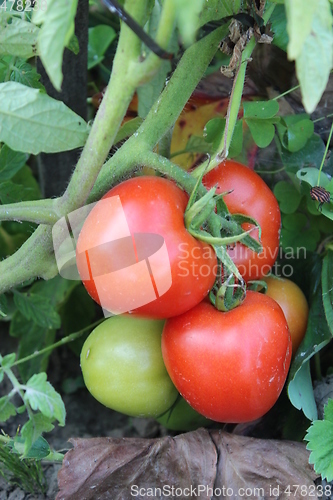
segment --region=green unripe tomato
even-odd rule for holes
[[[175,401],[178,393],[171,380],[165,368],[161,352],[161,337],[164,321],[125,316],[116,316],[106,320],[95,329],[86,340],[81,351],[81,368],[85,384],[90,393],[102,404],[116,411],[135,417],[157,417],[170,408]]]
[[[190,431],[198,429],[200,427],[205,427],[213,422],[194,410],[181,396],[179,399],[169,410],[156,420],[165,427],[170,430],[179,431]]]

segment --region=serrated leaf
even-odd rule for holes
[[[329,249],[323,259],[322,272],[322,296],[324,308],[327,324],[333,336],[333,251]]]
[[[39,32],[39,28],[31,23],[15,17],[10,17],[10,23],[6,22],[9,18],[1,13],[0,16],[0,54],[5,55],[9,55],[19,57],[26,59],[30,58],[36,55],[37,53],[36,45]]]
[[[59,315],[54,308],[48,299],[40,295],[34,294],[21,293],[16,290],[14,292],[14,301],[17,308],[26,318],[43,327],[53,329],[61,328],[61,320]]]
[[[11,417],[16,415],[16,409],[14,405],[11,402],[8,396],[5,396],[0,398],[0,422],[4,422],[8,420]]]
[[[261,119],[265,120],[273,117],[278,113],[279,109],[279,105],[277,100],[271,100],[267,101],[251,101],[243,102],[244,118],[250,118]]]
[[[65,423],[66,411],[61,397],[47,380],[47,375],[43,372],[34,375],[29,379],[24,388],[25,388],[24,401],[30,404],[31,408],[36,411],[38,410],[49,419],[56,419],[62,427]]]
[[[21,435],[24,440],[24,448],[23,457],[27,457],[30,453],[32,447],[40,437],[43,432],[49,432],[53,430],[54,426],[49,418],[44,415],[40,413],[30,415],[29,421],[22,427],[21,431]]]
[[[280,210],[284,213],[289,214],[294,213],[297,209],[300,203],[302,196],[293,185],[285,181],[279,181],[274,187],[274,193],[276,197],[279,202]]]
[[[91,69],[104,59],[104,55],[107,49],[112,42],[115,38],[116,34],[115,30],[111,27],[107,25],[99,25],[88,29],[88,69]]]
[[[326,420],[322,421],[317,419],[309,428],[304,439],[308,442],[307,449],[311,451],[309,459],[309,463],[314,465],[314,470],[329,482],[333,480],[333,422]]]
[[[288,52],[288,58],[292,60],[297,58],[300,54],[304,45],[306,39],[310,33],[313,19],[316,9],[318,0],[307,0],[306,8],[304,8],[304,0],[285,0],[285,4],[287,20],[287,29],[289,37]]]
[[[16,354],[14,353],[10,353],[2,358],[1,363],[2,366],[7,369],[11,368],[11,367],[15,362],[16,358]]]
[[[36,89],[29,88],[19,83],[13,82],[0,83],[0,140],[4,142],[13,150],[37,154],[41,152],[49,153],[70,150],[84,145],[88,134],[88,126],[83,119],[71,110],[62,102],[52,98]]]
[[[275,133],[275,128],[272,122],[268,120],[264,120],[254,119],[245,119],[246,122],[250,130],[252,136],[254,140],[258,147],[262,148],[266,148],[272,141],[274,137]]]
[[[17,82],[29,87],[39,89],[45,92],[44,85],[40,81],[41,76],[31,64],[22,59],[18,59],[12,67],[12,70],[10,76],[10,80]]]
[[[26,455],[24,455],[25,446],[25,440],[20,436],[16,436],[13,441],[13,450],[20,455],[27,459],[41,460],[49,455],[51,450],[49,445],[43,437],[39,437],[36,441],[32,446]]]
[[[10,179],[24,166],[26,161],[27,161],[28,155],[24,153],[18,152],[11,149],[6,145],[2,145],[0,152],[0,183]]]
[[[311,31],[306,38],[300,54],[296,57],[296,74],[301,87],[302,101],[305,109],[308,113],[312,113],[319,102],[327,84],[332,66],[333,52],[333,39],[332,22],[333,18],[330,6],[328,0],[314,0],[316,4],[316,10],[311,27]],[[309,9],[302,9],[305,12]]]
[[[47,8],[42,17],[38,16],[37,11],[33,13],[32,21],[36,23],[43,21],[38,37],[37,43],[40,57],[44,67],[52,83],[56,90],[60,91],[63,78],[62,69],[62,62],[64,49],[68,44],[74,33],[74,23],[78,0],[48,0]]]

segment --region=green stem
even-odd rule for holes
[[[320,184],[320,178],[322,170],[327,154],[330,143],[332,137],[333,129],[333,121],[332,123],[328,139],[326,145],[325,151],[322,159],[318,174],[317,185],[318,187]]]
[[[256,43],[254,35],[245,48],[242,54],[242,58],[237,72],[234,81],[227,112],[225,129],[216,153],[214,157],[205,161],[197,168],[193,171],[192,175],[196,178],[202,176],[203,172],[208,172],[213,169],[225,159],[227,158],[234,130],[238,117],[241,102],[245,79],[247,64],[250,59],[251,55]]]
[[[42,349],[16,361],[12,366],[16,366],[32,359],[56,348],[66,344],[75,340],[81,336],[85,331],[91,330],[97,326],[106,319],[103,318],[78,331],[73,333],[50,345]]]
[[[7,205],[0,205],[0,220],[5,221],[13,220],[16,221],[27,221],[39,224],[44,224],[53,225],[59,218],[58,213],[54,210],[55,200],[47,199],[42,200],[30,201],[14,203]]]

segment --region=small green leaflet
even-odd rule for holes
[[[182,41],[185,46],[188,46],[195,42],[195,38],[196,32],[199,26],[199,20],[202,9],[204,4],[204,0],[175,0],[174,3],[175,14],[177,25]]]
[[[88,134],[88,126],[84,120],[70,109],[62,102],[52,98],[36,89],[29,88],[19,83],[13,82],[0,83],[0,141],[4,142],[13,150],[36,154],[43,152],[49,153],[70,150],[84,145]]]
[[[324,420],[317,420],[312,423],[308,430],[304,440],[308,442],[307,449],[311,451],[309,459],[309,463],[314,465],[315,471],[322,476],[321,477],[329,482],[333,480],[333,400],[329,399],[324,411]]]
[[[74,33],[74,22],[78,0],[48,0],[47,8],[44,12],[40,10],[35,10],[32,19],[33,23],[38,24],[43,23],[40,29],[37,42],[39,54],[48,75],[56,90],[60,91],[63,78],[62,69],[62,64],[64,48],[68,45],[71,40]]]
[[[16,414],[16,408],[10,401],[8,396],[5,396],[0,398],[0,422],[4,422],[8,420],[11,416],[15,416]]]
[[[25,453],[26,443],[24,439],[20,436],[16,436],[13,441],[13,450],[20,455],[25,458],[33,459],[37,460],[41,460],[49,455],[51,450],[49,445],[45,439],[41,435],[34,443],[26,454]]]
[[[25,164],[29,156],[23,153],[11,150],[7,145],[2,145],[0,152],[0,182],[6,181],[12,178]]]
[[[47,380],[47,375],[43,372],[33,375],[28,381],[24,387],[25,391],[24,398],[24,402],[30,404],[31,408],[36,411],[38,410],[46,417],[50,419],[56,419],[61,426],[65,425],[65,419],[66,413],[63,401],[62,401],[61,397]]]
[[[99,25],[89,29],[88,36],[88,70],[89,70],[104,60],[104,54],[109,46],[116,37],[116,33],[114,29],[107,25]]]
[[[8,14],[0,13],[0,55],[8,55],[20,57],[26,59],[33,57],[37,54],[36,44],[39,31],[38,27],[31,23],[15,17],[9,18]],[[6,23],[9,19],[11,20],[10,24]]]
[[[243,103],[244,115],[244,120],[249,128],[254,141],[258,147],[263,148],[267,147],[273,139],[275,134],[275,123],[278,123],[279,117],[275,116],[279,110],[279,103],[275,100],[271,100],[269,101],[251,101]]]
[[[274,187],[274,193],[276,197],[279,202],[280,210],[284,213],[289,214],[294,213],[297,209],[300,203],[302,196],[293,184],[289,183],[285,181],[279,181]]]
[[[39,81],[41,76],[32,65],[27,62],[23,59],[17,59],[12,67],[12,71],[10,75],[10,80],[20,83],[29,87],[36,88],[41,89],[39,90],[45,91],[43,84]]]
[[[2,204],[9,204],[15,202],[19,200],[23,190],[25,188],[21,185],[16,184],[10,181],[6,181],[0,184],[0,200]]]
[[[21,431],[21,436],[25,439],[24,446],[24,451],[23,456],[27,456],[31,450],[32,447],[40,437],[43,432],[49,432],[53,430],[54,426],[49,418],[41,413],[31,414],[29,421],[24,424]]]
[[[287,47],[289,40],[288,34],[286,28],[287,23],[286,20],[286,16],[285,9],[284,5],[276,5],[274,10],[270,18],[271,28],[274,34],[273,41],[272,43],[280,48],[286,52],[287,51]]]
[[[290,115],[283,117],[277,125],[277,130],[282,146],[292,153],[298,152],[304,148],[309,140],[313,136],[314,130],[314,125],[307,114],[303,113],[298,115]]]
[[[329,249],[323,259],[322,274],[322,296],[325,314],[327,323],[330,329],[332,336],[333,334],[333,251]]]
[[[25,293],[23,294],[14,289],[14,302],[19,311],[29,320],[33,320],[37,324],[43,327],[52,329],[53,328],[58,329],[61,325],[61,321],[60,317],[49,300],[43,296],[31,293],[29,294]]]

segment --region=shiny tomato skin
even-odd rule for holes
[[[225,195],[224,200],[231,214],[237,213],[252,217],[258,222],[261,228],[261,242],[263,250],[259,255],[239,242],[228,249],[228,253],[237,266],[245,281],[260,279],[270,271],[278,255],[281,224],[281,215],[278,203],[273,193],[257,173],[245,166],[232,160],[226,160],[204,176],[203,183],[208,189],[217,186],[216,194],[233,190],[230,194]],[[258,241],[259,232],[255,228],[250,235]],[[241,226],[247,230],[254,226],[247,224]]]
[[[141,417],[157,417],[169,409],[176,400],[178,393],[166,371],[161,352],[161,336],[164,324],[163,320],[156,320],[120,315],[108,319],[96,327],[86,340],[82,348],[80,361],[83,377],[87,388],[94,398],[107,407],[130,416]]]
[[[285,315],[290,331],[292,342],[292,348],[293,356],[295,356],[297,350],[306,333],[309,309],[307,301],[305,296],[301,289],[291,280],[284,278],[266,277],[267,289],[266,295],[274,299],[281,307]]]
[[[236,423],[252,421],[264,415],[276,402],[284,385],[290,364],[292,348],[290,335],[285,317],[280,307],[273,299],[257,292],[248,291],[244,302],[233,310],[226,312],[220,312],[212,305],[207,300],[180,316],[167,320],[162,335],[162,351],[164,362],[171,379],[182,396],[195,410],[208,418],[219,422]]]
[[[208,294],[214,283],[217,269],[217,261],[215,253],[212,247],[197,240],[190,235],[184,226],[184,214],[189,196],[172,182],[163,178],[151,176],[141,176],[124,181],[109,191],[101,200],[119,196],[121,203],[131,235],[141,233],[157,234],[163,237],[166,245],[171,272],[171,286],[167,291],[148,303],[128,310],[134,314],[151,318],[161,319],[181,314],[196,305]],[[106,239],[108,235],[118,230],[119,221],[108,212],[100,207],[98,202],[86,219],[78,239],[76,252],[78,269],[82,278],[83,262],[85,249],[94,247],[94,251],[99,252],[98,248]],[[89,279],[82,280],[88,292],[96,302],[100,303],[94,279],[91,275]],[[106,284],[102,307],[109,311],[108,300],[112,301],[116,292],[115,287]],[[143,288],[142,283],[136,281],[129,268],[125,278],[128,280],[134,293]],[[111,255],[102,251],[97,254],[96,261],[102,264],[113,258]],[[170,271],[164,269],[164,263],[158,266],[158,271],[161,275]]]

